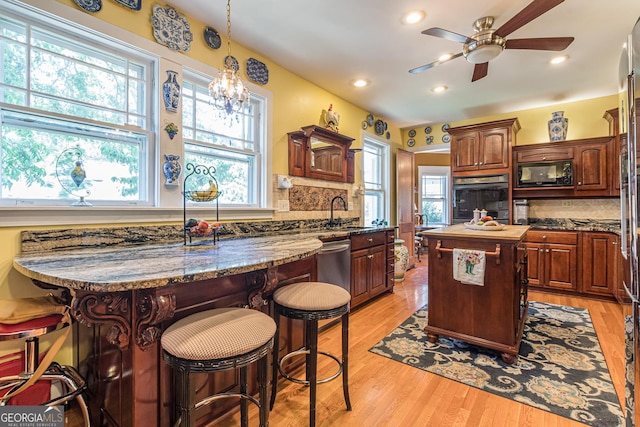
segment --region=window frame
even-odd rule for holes
[[[368,220],[365,216],[366,202],[367,195],[371,196],[373,195],[377,197],[379,206],[381,204],[381,209],[383,213],[383,218],[376,219],[383,219],[390,223],[390,213],[391,209],[390,205],[391,175],[391,169],[390,165],[391,159],[391,147],[387,142],[373,137],[371,135],[365,134],[363,138],[362,172],[365,201],[363,203],[363,222],[365,226],[370,225]],[[368,188],[365,178],[365,151],[368,146],[372,146],[381,151],[380,160],[378,163],[380,182],[379,180],[380,189]]]
[[[429,176],[438,176],[442,177],[446,186],[443,199],[443,204],[444,212],[443,210],[444,222],[442,223],[433,223],[429,222],[430,225],[449,225],[451,221],[451,192],[450,188],[451,182],[451,177],[450,168],[447,166],[426,166],[418,166],[418,195],[419,199],[418,206],[418,214],[423,214],[422,208],[423,202],[423,190],[422,177],[426,175]]]

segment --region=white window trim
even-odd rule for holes
[[[68,225],[112,223],[111,224],[150,222],[179,221],[183,219],[182,204],[172,206],[123,208],[103,207],[33,207],[27,206],[0,208],[0,227],[30,226],[37,225]],[[210,76],[215,76],[219,70],[180,53],[171,51],[152,41],[103,21],[82,11],[56,1],[28,0],[5,0],[7,7],[14,10],[28,11],[34,15],[54,19],[72,26],[91,29],[119,43],[128,45],[132,48],[148,54],[156,55],[161,63],[165,59]],[[264,201],[264,208],[221,208],[219,214],[220,220],[245,219],[272,219],[275,210],[272,205],[273,172],[272,174],[273,142],[272,118],[273,114],[273,94],[267,89],[243,80],[249,90],[264,97],[266,101],[266,141],[265,154],[268,159],[265,166],[266,171],[260,171],[265,178],[264,193],[259,195]],[[173,198],[174,188],[168,189],[158,181],[159,201]],[[189,208],[190,213],[208,218],[215,215],[212,208]],[[157,171],[161,162],[156,159],[156,165],[151,165],[151,170]],[[155,132],[159,133],[159,119],[155,117],[156,128]],[[157,70],[156,78],[162,78],[159,74],[162,70]]]
[[[446,177],[446,180],[449,186],[450,184],[450,167],[446,166],[418,166],[418,194],[420,203],[418,204],[419,208],[419,213],[422,213],[422,176],[426,174],[427,175],[438,175]],[[445,219],[445,223],[451,223],[451,211],[450,207],[452,194],[451,190],[449,188],[447,200],[445,206],[446,212]]]
[[[363,141],[363,146],[368,141],[382,146],[384,151],[382,163],[383,184],[384,202],[384,219],[390,222],[391,204],[390,198],[391,190],[391,146],[387,141],[377,138],[370,133],[361,131],[361,138]],[[361,170],[364,171],[364,160],[362,155],[361,158]],[[363,188],[366,190],[363,182]]]

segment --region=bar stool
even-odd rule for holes
[[[8,390],[0,399],[0,406],[5,406],[17,395],[39,381],[49,381],[58,382],[62,387],[62,394],[46,402],[37,404],[49,406],[66,405],[75,399],[84,419],[84,426],[90,426],[90,416],[87,402],[84,395],[86,384],[76,369],[70,366],[63,366],[51,361],[61,346],[67,335],[62,336],[52,345],[44,359],[40,363],[39,350],[39,337],[48,333],[70,327],[71,321],[67,314],[53,314],[15,324],[8,324],[0,323],[0,341],[26,338],[24,348],[25,363],[23,372],[19,374],[0,377],[0,390]]]
[[[195,423],[195,410],[221,399],[235,397],[241,399],[241,426],[248,427],[248,401],[256,404],[259,409],[261,427],[268,427],[267,389],[268,356],[272,347],[276,326],[272,318],[260,311],[243,308],[219,308],[196,313],[179,320],[166,329],[162,335],[161,340],[164,361],[173,368],[174,388],[176,395],[174,409],[175,426],[193,427]],[[240,391],[214,394],[195,403],[195,392],[194,385],[190,380],[190,372],[208,373],[240,368]],[[258,379],[260,400],[247,393],[248,366],[258,360]]]
[[[273,353],[272,390],[270,408],[273,409],[277,390],[278,371],[286,379],[299,384],[308,385],[310,389],[310,427],[315,426],[316,414],[316,392],[317,384],[329,382],[342,374],[344,396],[347,410],[352,410],[348,390],[348,326],[351,295],[348,291],[341,287],[333,284],[318,282],[300,282],[277,289],[273,294],[275,323],[279,326],[280,315],[294,319],[302,319],[305,324],[305,347],[287,354],[279,359],[279,327],[274,339],[275,343]],[[318,321],[335,318],[341,316],[342,330],[342,360],[338,359],[335,355],[318,350]],[[302,380],[291,376],[285,372],[283,365],[285,361],[300,354],[306,354],[306,379]],[[317,362],[318,354],[328,356],[337,362],[339,368],[336,373],[329,377],[322,379],[317,379]]]

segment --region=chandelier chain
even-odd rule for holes
[[[232,56],[231,55],[231,19],[230,14],[231,16],[230,7],[230,0],[227,0],[227,39],[228,53],[228,57]]]

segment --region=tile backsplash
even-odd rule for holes
[[[545,199],[543,200],[529,199],[529,218],[568,218],[591,219],[620,219],[620,200],[617,198],[602,198],[600,199]]]

